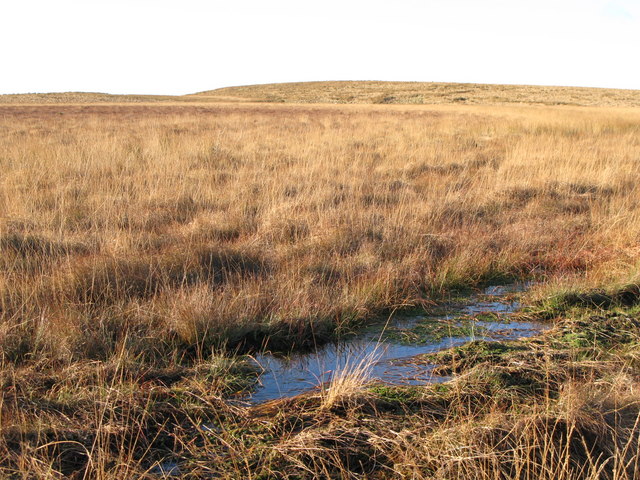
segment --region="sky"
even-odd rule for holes
[[[640,89],[640,0],[289,0],[15,0],[0,3],[0,93],[62,92],[69,91],[151,94],[186,94],[228,86],[264,83],[330,80],[385,80],[583,86]]]

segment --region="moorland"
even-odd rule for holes
[[[184,478],[463,478],[632,479],[638,475],[640,314],[638,281],[640,224],[640,92],[549,87],[329,82],[322,83],[240,87],[182,97],[118,96],[75,94],[0,96],[0,473],[5,478],[158,478],[157,465],[171,458]],[[401,387],[368,382],[358,371],[346,372],[329,385],[299,397],[253,407],[234,401],[234,394],[251,389],[260,373],[250,358],[259,351],[296,352],[337,338],[396,310],[428,311],[455,292],[517,281],[535,282],[521,300],[530,307],[520,314],[547,322],[550,330],[532,339],[493,343],[475,342],[423,358],[454,377],[445,384]]]

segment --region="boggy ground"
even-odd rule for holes
[[[409,306],[426,305],[449,290],[507,278],[537,278],[552,282],[602,285],[634,278],[640,230],[640,196],[638,192],[640,117],[636,110],[467,107],[332,106],[164,106],[161,105],[3,106],[0,122],[1,167],[0,226],[0,343],[5,361],[12,363],[46,361],[65,363],[88,360],[106,361],[113,356],[145,357],[152,366],[169,358],[198,356],[214,347],[291,349],[322,341],[378,315]]]
[[[217,478],[490,479],[635,479],[640,467],[640,407],[638,365],[640,346],[640,315],[637,286],[618,293],[564,294],[539,303],[521,314],[549,321],[552,329],[532,339],[490,343],[478,341],[415,360],[437,365],[438,373],[455,375],[453,380],[443,384],[401,387],[370,383],[366,378],[366,366],[345,372],[323,389],[305,395],[254,406],[243,406],[228,395],[251,386],[257,372],[245,358],[211,357],[194,368],[141,369],[122,358],[120,363],[86,363],[51,372],[8,367],[3,369],[2,438],[0,445],[0,471],[6,478],[162,478],[162,472],[183,478]]]
[[[638,187],[640,115],[633,109],[449,106],[136,105],[2,107],[0,118],[0,352],[2,364],[0,465],[4,475],[19,478],[139,478],[158,460],[174,456],[188,475],[239,478],[285,476],[324,475],[391,475],[395,470],[416,476],[458,474],[438,467],[474,452],[490,466],[514,451],[515,436],[481,454],[475,448],[477,410],[491,410],[505,432],[540,431],[539,423],[519,424],[516,413],[548,413],[553,421],[568,412],[605,412],[609,399],[633,399],[634,387],[625,388],[620,379],[632,378],[633,349],[593,359],[593,376],[567,377],[563,387],[543,387],[543,396],[528,393],[504,411],[500,375],[488,376],[489,391],[474,383],[477,402],[463,395],[465,382],[413,391],[421,402],[435,402],[433,413],[380,399],[407,393],[383,386],[344,396],[337,385],[322,397],[309,397],[269,412],[274,425],[256,420],[260,413],[235,406],[226,398],[253,383],[257,374],[250,361],[230,354],[266,348],[288,350],[324,341],[393,310],[429,305],[453,290],[508,278],[544,280],[553,291],[589,288],[636,280],[640,220]],[[374,463],[343,462],[343,446],[353,439]],[[428,435],[441,430],[441,445],[430,453],[405,453],[437,441]],[[429,423],[431,417],[453,427],[454,437]],[[329,444],[330,464],[313,455]],[[556,364],[545,361],[530,368],[537,373]]]

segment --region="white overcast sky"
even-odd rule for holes
[[[0,5],[0,93],[79,91],[118,93],[184,94],[227,86],[277,82],[321,80],[398,80],[590,86],[640,89],[640,0],[333,0],[315,1],[293,0],[1,0]]]

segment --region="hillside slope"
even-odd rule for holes
[[[156,103],[160,102],[199,103],[245,103],[249,102],[272,103],[365,104],[472,104],[495,105],[518,104],[622,107],[640,107],[640,90],[630,90],[570,87],[477,84],[409,82],[350,81],[320,82],[285,83],[229,87],[181,96],[161,95],[120,95],[78,92],[15,94],[0,95],[0,104],[79,104],[102,103]]]
[[[408,82],[349,81],[338,81],[334,82],[317,82],[287,83],[231,87],[198,93],[192,96],[210,100],[305,103],[348,103],[371,104],[437,104],[456,103],[479,104],[511,104],[515,103],[557,105],[607,106],[640,106],[640,90],[628,90],[568,87],[444,83]]]

